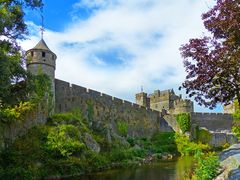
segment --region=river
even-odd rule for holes
[[[75,179],[88,180],[183,180],[184,178],[184,174],[188,172],[190,169],[192,165],[192,157],[183,157],[178,159],[159,161],[148,165],[144,165],[139,167],[134,168],[122,169],[108,170],[103,172],[86,175],[77,178]]]

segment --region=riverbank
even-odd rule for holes
[[[62,114],[57,114],[51,117],[45,125],[38,126],[30,129],[26,135],[19,138],[11,145],[0,153],[0,179],[13,179],[17,178],[24,179],[33,179],[45,177],[56,177],[77,175],[92,172],[103,171],[108,169],[134,167],[149,163],[157,159],[167,159],[179,155],[175,139],[175,135],[173,132],[165,133],[156,133],[148,137],[130,137],[126,135],[127,128],[127,124],[117,124],[118,133],[112,132],[109,135],[108,126],[104,129],[96,129],[92,128],[90,123],[83,119],[80,110],[75,111]]]
[[[210,151],[210,146],[200,143],[191,142],[188,136],[171,132],[161,132],[155,133],[147,137],[132,137],[127,134],[128,130],[128,124],[120,121],[116,125],[115,130],[107,124],[102,128],[95,129],[90,122],[83,118],[80,110],[74,111],[60,114],[56,114],[49,118],[45,125],[37,126],[29,130],[27,134],[19,138],[7,148],[0,153],[0,179],[29,179],[65,177],[71,177],[89,173],[105,171],[111,169],[137,167],[154,162],[162,159],[167,160],[177,156],[195,155]],[[203,155],[199,160],[200,166],[212,161],[212,156],[207,156]],[[195,171],[201,173],[202,169]],[[212,166],[207,166],[210,170]]]

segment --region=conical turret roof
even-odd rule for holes
[[[35,47],[31,49],[37,49],[51,51],[52,52],[48,47],[43,39],[41,39]]]
[[[51,51],[48,47],[44,40],[42,39],[41,39],[34,48],[27,50],[26,53],[27,53],[33,50],[43,50],[48,51],[53,54],[54,54],[55,58],[57,58],[56,54]]]

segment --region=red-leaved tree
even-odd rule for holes
[[[194,97],[195,101],[200,105],[204,105],[211,109],[215,107],[217,103],[228,104],[232,102],[236,98],[240,105],[240,0],[217,0],[216,5],[206,13],[202,14],[202,18],[205,28],[212,34],[209,36],[205,36],[201,38],[190,39],[188,43],[181,46],[180,50],[184,61],[184,66],[187,73],[186,80],[183,82],[181,87],[186,88],[186,92],[190,97]]]

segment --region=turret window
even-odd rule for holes
[[[31,52],[31,56],[33,57],[34,56],[34,52],[32,50]]]
[[[45,57],[46,55],[46,53],[44,52],[42,52],[42,57]]]

